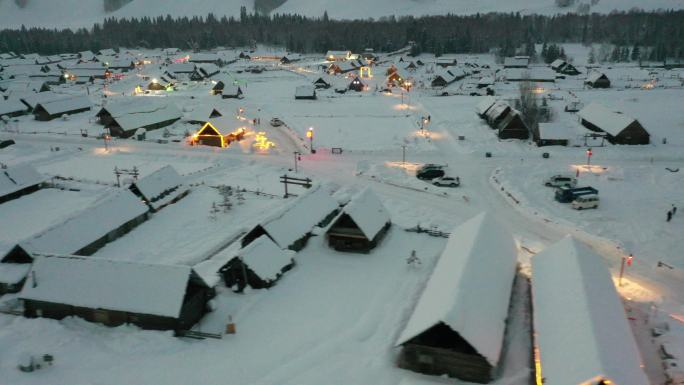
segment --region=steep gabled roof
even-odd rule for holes
[[[262,235],[253,241],[238,252],[237,257],[241,259],[243,263],[249,267],[256,275],[265,280],[272,280],[276,279],[283,269],[292,262],[294,251],[280,249],[267,235]]]
[[[370,188],[366,188],[353,197],[349,203],[343,209],[342,215],[346,214],[351,218],[368,240],[372,240],[382,229],[387,223],[391,221],[390,216],[383,204],[374,192]]]
[[[501,353],[511,292],[517,264],[517,249],[511,234],[486,213],[482,213],[456,228],[451,234],[445,248],[430,277],[409,321],[397,340],[397,346],[405,343],[436,325],[443,323],[464,339],[493,366],[497,366]]]
[[[628,116],[611,111],[597,103],[592,103],[582,109],[577,113],[581,118],[594,125],[600,129],[614,136],[618,135],[636,120]]]
[[[606,379],[620,385],[645,385],[650,383],[640,367],[641,358],[623,307],[608,270],[601,258],[587,247],[569,236],[534,256],[532,260],[532,283],[535,337],[541,361],[541,374],[547,385],[583,384],[590,380]]]
[[[183,183],[183,179],[172,166],[168,165],[140,179],[133,184],[138,190],[147,203],[155,210],[167,204],[180,196],[189,189]]]
[[[130,112],[123,113],[117,116],[113,116],[113,120],[125,131],[130,131],[142,127],[144,127],[159,123],[181,119],[183,115],[177,107],[172,103],[167,104],[157,105],[150,105],[143,109],[139,109],[129,110]]]
[[[320,187],[314,187],[315,190],[301,196],[289,205],[261,223],[261,226],[279,247],[285,249],[304,236],[338,207],[338,203],[332,198],[326,188]]]
[[[89,109],[92,107],[92,103],[88,97],[84,96],[78,96],[74,97],[68,97],[55,100],[48,102],[41,102],[34,108],[42,107],[50,116],[83,109]]]
[[[176,318],[179,317],[191,273],[190,266],[148,264],[129,261],[113,260],[91,257],[42,255],[36,257],[23,289],[20,295],[22,299],[64,304],[94,309],[103,309]]]

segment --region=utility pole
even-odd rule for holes
[[[298,162],[299,158],[301,155],[301,153],[297,151],[294,151],[294,165],[295,173],[299,172],[298,171]]]
[[[405,160],[406,148],[407,146],[405,145],[400,146],[402,147],[402,166],[405,166]]]
[[[633,258],[634,257],[631,253],[628,257],[622,256],[620,272],[619,279],[619,287],[622,287],[622,281],[624,273],[625,265],[626,264],[629,266],[631,266]]]

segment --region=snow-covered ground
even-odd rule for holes
[[[226,149],[189,145],[185,137],[201,127],[181,120],[166,128],[148,132],[148,140],[113,139],[106,152],[93,111],[41,123],[25,115],[0,128],[0,139],[13,138],[18,144],[0,150],[0,162],[11,166],[29,162],[61,187],[78,191],[47,189],[0,204],[0,251],[64,219],[116,188],[114,167],[139,170],[142,178],[168,164],[177,169],[192,190],[186,197],[151,215],[149,220],[95,253],[95,257],[173,264],[194,264],[287,203],[279,176],[296,174],[329,185],[339,198],[369,186],[379,195],[394,224],[377,249],[369,254],[339,253],[329,248],[320,232],[295,257],[297,264],[273,288],[236,294],[221,285],[215,307],[195,329],[213,333],[222,332],[229,316],[236,322],[238,334],[202,341],[175,338],[168,332],[145,331],[129,326],[110,328],[76,319],[30,319],[0,313],[0,384],[185,384],[192,381],[207,384],[439,384],[453,381],[397,369],[395,339],[404,327],[446,239],[404,231],[417,225],[446,231],[487,210],[512,233],[517,244],[521,278],[529,275],[530,257],[570,233],[599,252],[617,280],[622,258],[632,253],[635,262],[627,268],[620,291],[631,310],[629,316],[652,384],[661,384],[665,378],[657,351],[660,343],[684,344],[684,306],[683,211],[667,222],[666,213],[673,203],[683,210],[681,172],[666,171],[684,167],[684,111],[679,106],[684,95],[682,87],[631,88],[632,83],[650,81],[637,66],[602,67],[616,84],[609,90],[587,90],[581,85],[585,74],[542,86],[557,124],[566,125],[578,135],[569,147],[539,147],[526,141],[502,140],[473,112],[482,96],[446,95],[427,86],[432,72],[423,66],[412,74],[416,85],[404,99],[396,87],[390,95],[375,90],[385,82],[382,74],[367,80],[368,91],[337,94],[333,89],[351,81],[340,75],[333,77],[334,88],[319,91],[316,101],[294,100],[294,88],[320,78],[321,57],[310,57],[290,67],[267,64],[264,74],[238,73],[254,62],[240,61],[225,68],[240,82],[245,98],[233,101],[210,95],[208,82],[181,84],[175,93],[134,96],[138,98],[164,97],[187,115],[200,106],[215,106],[225,112],[226,129],[247,128],[247,139]],[[576,114],[562,111],[571,92],[585,104],[596,101],[638,119],[652,135],[651,145],[593,147],[592,169],[585,169],[586,152]],[[530,322],[527,281],[520,279],[516,287],[505,351],[496,384],[518,385],[530,383]],[[544,178],[557,173],[575,174],[580,168],[580,184],[595,186],[602,198],[598,210],[576,211],[553,200],[552,189],[542,185]],[[444,164],[449,175],[461,177],[460,188],[440,188],[415,178],[416,168],[424,163]],[[15,366],[23,353],[55,355],[55,366],[32,373],[20,373]],[[233,209],[211,215],[211,204],[222,202],[217,185],[247,188],[243,205],[233,198]],[[129,98],[140,78],[133,72],[110,86],[106,104]],[[92,102],[102,105],[101,86],[65,86],[59,92],[90,95]],[[494,88],[499,98],[511,100],[518,95],[518,83],[497,81]],[[252,145],[259,131],[276,145],[268,151],[255,151]],[[576,45],[568,47],[583,73],[588,48]],[[495,65],[491,55],[462,55],[459,60]],[[649,338],[650,327],[668,322],[670,331],[659,338]],[[405,262],[413,249],[423,262],[419,269],[410,269]],[[449,86],[449,94],[478,79],[470,76]],[[659,79],[682,76],[680,71],[655,70]],[[315,154],[310,154],[306,131],[313,126]],[[273,117],[281,118],[286,126],[272,127],[267,123]],[[420,133],[420,121],[429,115],[430,121]],[[290,186],[290,193],[301,194],[303,187]],[[382,64],[374,73],[383,74],[389,64]],[[132,181],[123,177],[124,188]]]

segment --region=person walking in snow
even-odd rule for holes
[[[672,214],[673,215],[671,210],[670,209],[667,213],[667,222],[670,222],[672,218]]]
[[[676,214],[677,208],[673,203],[672,205],[672,209],[671,209],[673,217]]]

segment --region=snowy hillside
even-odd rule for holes
[[[180,16],[206,15],[210,12],[220,16],[238,16],[241,5],[252,11],[254,0],[196,0],[191,2],[183,0],[134,0],[113,13],[105,13],[102,0],[29,0],[25,8],[19,8],[12,0],[0,0],[0,28],[17,28],[22,25],[52,27],[76,27],[89,26],[96,22],[100,22],[106,17],[136,17],[165,15]],[[280,13],[295,13],[313,17],[321,17],[326,10],[331,18],[377,18],[390,15],[431,15],[451,13],[464,14],[495,12],[513,12],[550,14],[575,11],[577,5],[566,8],[558,8],[553,0],[421,0],[376,0],[372,1],[348,0],[342,7],[336,0],[288,0],[274,11]],[[627,10],[637,7],[648,10],[661,9],[683,9],[684,3],[680,0],[654,0],[646,2],[638,0],[602,0],[590,8],[592,12],[608,13],[613,10]],[[578,0],[577,4],[590,2],[587,0]]]

